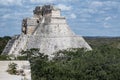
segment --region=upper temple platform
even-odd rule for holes
[[[33,10],[34,15],[38,17],[45,16],[59,17],[60,17],[60,9],[57,8],[52,5],[45,5],[43,6],[38,6],[34,9],[36,10]]]

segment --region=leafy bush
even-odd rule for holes
[[[6,71],[10,74],[16,75],[17,71],[17,64],[15,63],[10,63],[8,66],[8,70]]]
[[[0,55],[0,60],[8,60],[8,55]]]
[[[16,60],[28,60],[28,57],[26,56],[17,56]]]

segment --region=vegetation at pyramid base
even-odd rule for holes
[[[75,49],[70,51],[66,50],[62,51],[59,51],[52,60],[49,60],[47,55],[46,55],[39,53],[39,50],[35,49],[31,49],[27,51],[29,55],[29,59],[31,66],[31,68],[32,80],[118,80],[120,79],[119,74],[120,76],[120,49],[112,47],[108,45],[102,45],[98,47],[91,51],[84,51],[84,49]],[[34,56],[34,53],[37,53],[37,56]],[[33,55],[30,55],[31,54]]]

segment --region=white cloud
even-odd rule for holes
[[[71,2],[80,1],[78,0],[61,0],[60,1],[67,2]],[[58,0],[56,0],[56,1],[57,1]]]
[[[103,2],[98,1],[94,1],[89,5],[94,8],[96,7],[100,7],[103,6]]]
[[[111,20],[112,18],[113,17],[109,16],[105,18],[105,21]]]
[[[0,5],[6,5],[4,6],[15,5],[22,5],[22,0],[0,0]]]
[[[24,12],[24,14],[21,12],[16,12],[9,14],[5,14],[2,16],[0,17],[4,20],[10,19],[15,20],[21,20],[23,18],[31,16],[32,14],[28,12]]]
[[[96,13],[104,13],[104,12],[101,8],[104,6],[102,1],[90,1],[88,5],[88,9],[87,7],[86,12],[93,14]]]
[[[29,0],[32,2],[39,3],[37,2],[42,3],[47,3],[60,2],[71,2],[80,1],[78,0]]]
[[[93,14],[96,13],[104,14],[105,13],[109,10],[111,10],[113,8],[118,8],[120,4],[120,2],[114,1],[88,1],[89,5],[88,3],[88,12]]]
[[[38,3],[51,3],[57,0],[30,0],[31,2]]]
[[[79,20],[83,22],[86,22],[88,20],[85,18],[80,18]]]
[[[71,10],[73,8],[71,6],[67,6],[63,4],[59,4],[56,6],[62,10],[66,11],[67,10]]]
[[[104,4],[105,6],[112,7],[118,7],[120,4],[120,2],[114,1],[105,1]]]
[[[11,10],[12,9],[6,8],[0,8],[0,12],[10,12]]]
[[[5,25],[5,23],[1,23],[0,26],[0,27],[4,27]]]
[[[104,23],[103,24],[104,28],[108,28],[112,27],[111,23],[109,23],[109,20],[112,20],[114,18],[111,16],[107,16],[109,17],[104,18]]]
[[[104,24],[103,22],[103,27],[106,28],[110,28],[111,26],[109,23],[105,22]]]
[[[70,16],[70,18],[75,19],[76,17],[76,16],[73,12]]]
[[[4,19],[6,19],[11,18],[10,14],[6,14],[1,17]]]
[[[79,16],[82,18],[91,18],[92,16],[90,14],[86,13],[81,13]]]

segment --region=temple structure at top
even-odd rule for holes
[[[33,10],[34,16],[31,18],[27,18],[23,19],[22,26],[22,32],[25,34],[29,34],[29,35],[33,34],[38,24],[42,21],[43,17],[45,18],[46,22],[47,25],[50,21],[51,16],[52,17],[56,18],[54,17],[58,18],[57,17],[65,19],[65,17],[61,17],[60,13],[60,9],[56,8],[52,5],[45,5],[43,6],[38,6],[34,9],[36,10]]]

